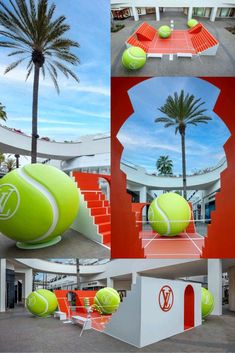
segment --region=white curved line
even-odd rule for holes
[[[163,234],[165,235],[169,235],[171,231],[171,225],[166,215],[162,210],[158,204],[158,201],[157,203],[158,198],[156,198],[154,202],[155,206],[157,210],[163,218],[166,223],[167,227],[167,232]]]
[[[49,237],[54,230],[58,222],[59,217],[59,213],[57,204],[55,199],[48,189],[38,182],[32,178],[21,168],[22,169],[18,169],[18,173],[22,178],[46,197],[52,209],[53,219],[52,223],[50,227],[46,233],[40,237],[32,241],[27,241],[27,243],[36,243]]]
[[[37,292],[34,293],[41,298],[45,303],[46,307],[46,309],[41,313],[39,314],[41,315],[45,314],[48,310],[48,302],[42,295]]]
[[[142,59],[146,58],[146,55],[136,56],[135,55],[131,53],[131,51],[129,51],[129,54],[128,52],[130,58],[134,59],[138,61],[138,60],[142,60]]]

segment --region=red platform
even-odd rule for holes
[[[182,53],[195,55],[206,51],[210,48],[218,46],[219,43],[215,37],[200,23],[193,28],[188,30],[173,30],[170,37],[166,39],[160,38],[157,31],[151,26],[144,22],[137,29],[128,39],[126,45],[137,46],[143,49],[149,56],[152,54],[177,54]]]
[[[137,226],[139,231],[139,236],[142,241],[142,246],[144,249],[144,254],[146,258],[170,258],[200,258],[202,254],[202,249],[204,245],[205,238],[196,232],[193,216],[191,203],[189,203],[191,210],[191,219],[189,225],[186,230],[177,236],[171,237],[167,237],[161,236],[157,233],[149,229],[150,230],[143,229],[142,214],[143,208],[149,203],[132,203],[132,211],[135,213]]]
[[[142,245],[144,248],[145,257],[148,258],[200,258],[202,254],[202,247],[203,249],[205,239],[200,234],[196,233],[189,233],[185,232],[180,234],[179,236],[169,237],[163,237],[156,233],[152,231],[141,231],[140,235],[142,239]]]
[[[82,290],[53,290],[57,298],[59,310],[65,313],[68,319],[74,315],[82,317],[87,318],[87,311],[84,305],[84,298],[89,298],[90,305],[94,305],[94,298],[97,291],[87,290],[88,291]],[[99,331],[103,331],[106,325],[109,321],[111,319],[111,315],[103,315],[97,312],[98,311],[94,311],[90,313],[91,324],[92,328]],[[76,310],[72,312],[72,310],[67,297],[68,293],[74,293],[76,300]]]

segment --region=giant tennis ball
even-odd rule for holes
[[[195,27],[198,23],[199,22],[195,19],[190,19],[187,23],[188,27],[191,28]]]
[[[158,34],[160,38],[169,38],[171,34],[171,28],[168,26],[165,25],[161,26],[158,30]]]
[[[146,55],[145,51],[141,48],[133,46],[128,48],[123,52],[122,59],[122,63],[125,68],[129,70],[136,70],[141,68],[145,65],[146,61]]]
[[[77,187],[72,179],[63,172],[54,167],[40,164],[30,164],[12,171],[3,177],[0,181],[0,231],[8,237],[23,243],[17,243],[18,247],[32,246],[36,244],[50,244],[70,226],[74,220],[78,212],[79,206],[79,199]]]
[[[202,318],[204,318],[211,314],[214,308],[214,298],[211,292],[208,290],[202,287],[201,290],[201,302]]]
[[[27,297],[26,304],[27,309],[34,315],[42,317],[46,317],[52,314],[56,309],[58,305],[57,299],[54,293],[48,290],[42,289],[40,289],[33,292]]]
[[[111,314],[115,312],[118,308],[120,303],[120,297],[118,293],[115,289],[107,287],[102,289],[101,289],[97,292],[95,297],[94,299],[94,303],[102,313],[103,314]]]
[[[150,205],[148,212],[148,219],[153,230],[163,236],[173,236],[177,235],[186,229],[189,224],[191,217],[191,211],[188,202],[181,196],[173,192],[169,192],[161,195],[154,199]]]

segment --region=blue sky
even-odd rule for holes
[[[69,38],[80,42],[80,48],[73,51],[79,56],[81,63],[75,70],[80,80],[79,85],[72,78],[68,80],[63,76],[59,79],[60,95],[57,95],[52,82],[49,77],[40,81],[39,104],[39,133],[40,137],[47,136],[58,141],[75,140],[83,135],[101,133],[109,131],[110,121],[109,89],[110,85],[110,21],[109,0],[94,0],[90,1],[84,0],[56,0],[56,17],[62,14],[66,15],[67,21],[71,27]],[[31,133],[32,78],[25,83],[26,70],[23,64],[4,76],[5,67],[13,60],[7,56],[8,50],[0,47],[0,102],[5,105],[8,117],[6,125],[10,127],[18,128],[30,135]]]
[[[175,174],[181,174],[181,142],[179,134],[175,135],[175,128],[164,128],[164,124],[154,122],[155,118],[163,116],[163,114],[158,110],[165,102],[168,96],[181,91],[182,89],[187,93],[194,94],[196,98],[201,98],[205,101],[206,115],[212,117],[212,121],[209,121],[208,125],[200,124],[196,127],[191,125],[186,131],[186,144],[187,172],[192,173],[195,169],[199,170],[209,167],[215,166],[224,155],[224,151],[223,146],[230,134],[226,126],[218,116],[212,111],[220,92],[218,88],[201,79],[189,77],[157,77],[146,80],[130,89],[128,93],[133,106],[134,112],[122,127],[119,132],[118,137],[124,147],[122,158],[127,161],[146,168],[148,172],[152,172],[156,171],[156,161],[160,155],[168,155],[173,161],[174,166],[173,170]]]

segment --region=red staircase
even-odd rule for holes
[[[192,43],[196,53],[202,52],[214,46],[219,44],[219,42],[214,38],[212,34],[210,34],[206,28],[201,24],[200,23],[194,27],[187,32],[192,35],[191,38]]]
[[[136,33],[138,40],[143,41],[152,41],[154,38],[157,32],[154,28],[145,22],[143,23],[142,23],[136,31],[135,33]]]
[[[94,223],[98,228],[98,232],[101,237],[101,243],[110,248],[111,246],[111,210],[109,202],[105,197],[101,190],[99,186],[99,178],[103,178],[110,182],[110,177],[106,175],[95,174],[87,173],[73,172],[73,176],[83,196],[85,201],[87,202],[87,206],[90,210],[90,214],[93,218]]]
[[[132,46],[136,46],[142,48],[146,53],[148,50],[147,46],[142,43],[141,41],[136,38],[136,34],[134,33],[133,35],[128,38],[127,43],[131,45]]]

